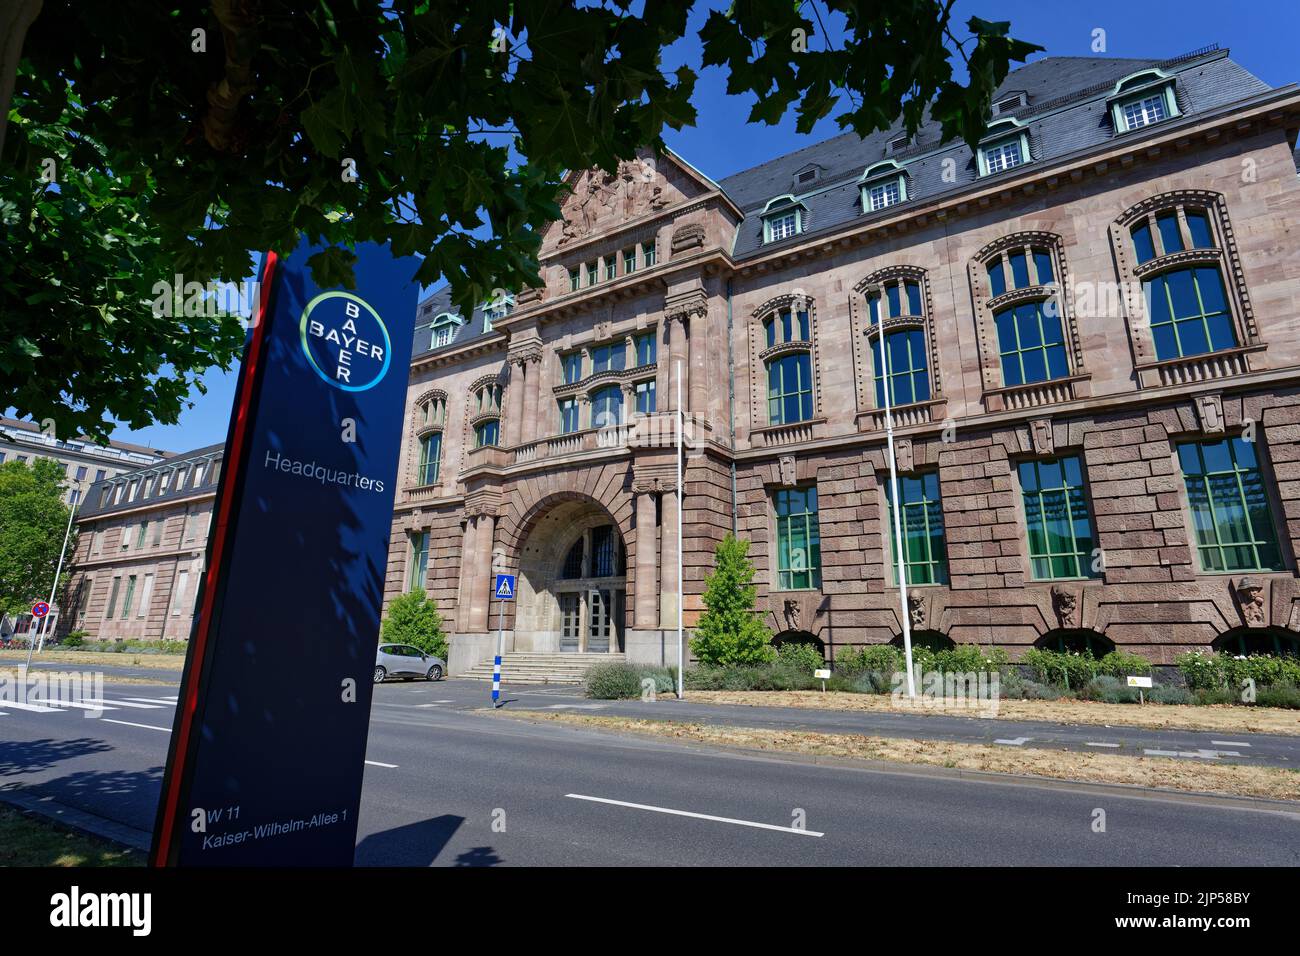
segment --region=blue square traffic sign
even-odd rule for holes
[[[504,574],[497,574],[495,577],[494,596],[497,600],[514,600],[516,587],[516,580],[514,575]]]

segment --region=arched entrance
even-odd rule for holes
[[[1221,634],[1213,643],[1212,647],[1216,651],[1245,656],[1265,654],[1276,656],[1293,656],[1300,657],[1300,634],[1278,627],[1255,628],[1247,627],[1239,627]]]
[[[535,522],[521,549],[515,649],[547,653],[610,653],[623,652],[626,610],[627,558],[624,542],[616,524],[606,510],[591,499],[571,499],[557,503]]]

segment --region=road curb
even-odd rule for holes
[[[118,845],[124,848],[146,852],[150,850],[152,834],[137,829],[58,802],[48,798],[39,798],[11,791],[0,793],[0,802],[24,813],[35,816],[64,828],[80,832]]]

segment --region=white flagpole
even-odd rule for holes
[[[47,605],[52,608],[58,580],[65,557],[72,523],[80,503],[81,491],[78,483],[71,509],[59,560]],[[45,636],[45,619],[49,617],[48,613],[38,621],[36,636],[29,639],[29,651],[27,659],[27,669],[31,668],[32,652],[38,638],[40,642],[40,649],[43,653],[43,644]]]
[[[908,690],[908,697],[916,697],[910,627],[910,618],[907,605],[906,562],[903,548],[902,517],[893,434],[893,425],[890,398],[890,382],[887,346],[883,328],[879,332],[879,337],[888,458],[890,474],[893,519],[896,553],[898,560],[898,580],[900,592],[900,609],[903,633]]]
[[[683,452],[683,436],[684,418],[682,406],[682,364],[679,358],[676,363],[675,381],[676,399],[677,444],[676,453],[677,522],[677,542],[676,555],[678,591],[677,598],[678,664],[677,698],[681,700],[684,696],[684,643],[683,614],[684,592],[682,552],[683,548],[682,525],[682,515],[684,507],[682,464]]]

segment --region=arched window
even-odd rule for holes
[[[1068,376],[1069,368],[1059,309],[1055,295],[1055,277],[1050,251],[1044,247],[1028,246],[1002,250],[985,264],[997,336],[1003,384],[1009,386],[1028,384]],[[1024,295],[1007,296],[1008,291]]]
[[[600,388],[594,392],[591,399],[591,428],[601,428],[622,425],[624,421],[624,409],[622,388],[617,385]]]
[[[808,351],[797,351],[769,359],[767,363],[768,381],[768,423],[772,425],[790,424],[811,419],[813,406],[811,357]]]
[[[1083,654],[1090,653],[1093,657],[1100,658],[1116,649],[1113,641],[1094,631],[1087,629],[1056,629],[1045,634],[1036,641],[1034,646],[1040,649]]]
[[[785,307],[775,312],[763,322],[766,347],[794,343],[804,343],[812,341],[809,315],[806,309]]]
[[[420,449],[420,456],[417,474],[417,485],[432,485],[437,483],[439,475],[442,445],[442,432],[436,431],[424,435],[419,439]]]
[[[498,418],[489,418],[477,422],[475,426],[475,448],[499,445],[500,435],[500,423]]]
[[[1129,328],[1139,379],[1143,386],[1178,385],[1184,382],[1242,374],[1250,371],[1249,355],[1263,348],[1240,269],[1236,246],[1222,195],[1204,190],[1184,190],[1150,198],[1129,209],[1111,225],[1111,235],[1123,289],[1130,318]]]
[[[892,267],[873,274],[857,285],[866,302],[866,339],[870,347],[872,392],[875,408],[883,409],[886,403],[885,386],[889,387],[888,399],[891,408],[929,402],[933,397],[935,381],[932,376],[924,271],[911,267]]]
[[[952,639],[938,631],[932,630],[912,631],[911,640],[913,647],[923,647],[934,652],[954,649],[956,645]],[[890,644],[901,649],[904,645],[904,638],[900,635],[891,639]]]
[[[1300,634],[1277,627],[1262,628],[1252,627],[1244,627],[1231,630],[1219,636],[1213,643],[1213,649],[1220,652],[1244,656],[1266,655],[1300,657]]]
[[[416,422],[418,427],[439,426],[444,425],[446,420],[446,393],[436,392],[423,398],[417,403]]]

